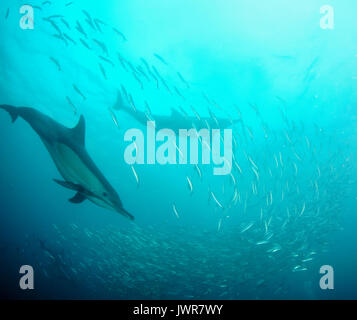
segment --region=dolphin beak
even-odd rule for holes
[[[133,215],[132,215],[127,211],[123,208],[121,207],[122,208],[118,208],[116,211],[121,214],[133,221],[135,219]]]

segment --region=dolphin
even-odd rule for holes
[[[74,196],[69,201],[73,203],[80,203],[87,199],[96,204],[107,209],[115,211],[132,220],[135,218],[124,209],[121,201],[117,193],[104,176],[87,153],[85,146],[85,121],[83,115],[81,115],[78,124],[73,128],[68,128],[55,121],[46,115],[32,108],[24,107],[18,107],[7,105],[0,105],[0,107],[9,113],[13,123],[19,116],[27,122],[39,136],[47,149],[64,181],[54,179],[55,182],[64,187],[72,190],[76,192]]]
[[[179,134],[181,128],[188,130],[195,128],[198,131],[202,129],[223,129],[233,125],[240,120],[235,120],[215,117],[211,110],[209,109],[210,117],[199,117],[198,115],[195,117],[190,116],[185,113],[182,113],[172,108],[170,116],[154,115],[137,110],[135,107],[131,107],[123,98],[119,90],[118,89],[117,99],[113,107],[113,109],[127,113],[139,123],[145,126],[147,125],[147,121],[155,121],[155,125],[156,129],[170,129]]]

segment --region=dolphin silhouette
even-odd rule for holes
[[[73,203],[80,203],[87,199],[100,206],[118,212],[133,221],[134,217],[124,209],[121,201],[117,193],[97,167],[86,151],[85,146],[85,121],[82,114],[77,125],[73,128],[68,128],[60,124],[44,114],[32,108],[24,107],[16,107],[8,105],[0,105],[0,108],[5,110],[10,114],[13,123],[19,116],[27,122],[40,137],[47,149],[64,181],[54,179],[54,181],[64,187],[77,192],[69,201]]]
[[[180,129],[184,129],[188,130],[193,128],[197,130],[206,129],[224,129],[238,122],[240,120],[235,120],[215,117],[211,110],[209,109],[210,117],[199,117],[198,115],[195,117],[190,116],[185,113],[182,113],[172,108],[170,116],[154,115],[140,111],[129,105],[123,98],[119,90],[118,89],[117,99],[113,107],[113,109],[126,112],[128,114],[138,122],[145,126],[147,125],[147,121],[155,121],[155,125],[156,129],[170,129],[178,133]]]

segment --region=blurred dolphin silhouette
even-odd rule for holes
[[[209,109],[210,117],[201,117],[197,115],[194,117],[187,115],[184,111],[180,112],[172,108],[170,116],[158,115],[153,115],[138,110],[130,106],[123,98],[119,90],[117,91],[117,99],[113,107],[113,109],[126,112],[138,122],[145,126],[147,125],[147,121],[155,121],[155,126],[157,130],[164,129],[170,129],[178,133],[179,133],[180,129],[184,129],[188,130],[194,128],[198,131],[202,129],[223,129],[231,126],[240,120],[235,120],[215,117],[215,115]]]

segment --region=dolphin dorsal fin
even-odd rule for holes
[[[72,135],[73,133],[73,138],[77,140],[78,142],[84,146],[85,144],[85,120],[83,115],[81,115],[79,120],[76,126],[75,127],[71,129]]]

